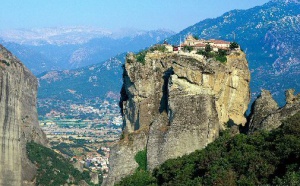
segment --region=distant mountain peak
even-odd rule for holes
[[[300,0],[272,0],[269,2],[282,3],[286,4],[291,3],[295,3],[300,4]]]
[[[42,28],[24,29],[20,29],[6,30],[0,31],[0,40],[7,42],[12,42],[20,44],[35,45],[35,46],[49,44],[59,45],[74,44],[82,44],[86,43],[95,38],[104,38],[104,37],[116,39],[127,37],[133,38],[137,36],[148,35],[154,32],[156,33],[160,32],[165,34],[172,35],[176,33],[169,30],[162,30],[164,29],[145,31],[146,30],[131,29],[125,28],[115,31],[108,30],[108,29],[94,27],[72,26],[74,27],[68,26],[70,27],[56,27]]]
[[[43,28],[23,29],[17,29],[0,31],[0,36],[4,41],[9,42],[14,42],[20,44],[36,45],[53,44],[57,45],[72,44],[80,44],[88,42],[91,39],[97,37],[106,37],[112,35],[112,32],[108,30],[100,28],[86,27],[51,27],[47,28]]]

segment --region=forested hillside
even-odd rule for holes
[[[279,128],[270,132],[262,131],[256,132],[251,135],[239,134],[233,137],[229,130],[224,132],[216,141],[208,145],[205,149],[196,151],[188,155],[175,159],[170,159],[150,173],[142,169],[137,169],[133,175],[125,178],[117,185],[121,186],[156,185],[174,186],[175,185],[264,185],[300,185],[300,112],[295,115],[284,121],[283,125]]]

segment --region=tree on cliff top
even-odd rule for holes
[[[239,44],[236,42],[231,42],[229,48],[232,50],[238,48],[239,48]]]
[[[205,52],[209,53],[210,52],[212,51],[212,47],[208,44],[206,44],[205,48]]]

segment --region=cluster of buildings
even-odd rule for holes
[[[67,115],[65,113],[54,110],[52,110],[44,116],[49,117],[54,117],[57,118],[64,117]]]
[[[217,52],[221,49],[227,51],[231,50],[230,49],[230,45],[231,43],[227,41],[221,40],[212,39],[208,40],[201,39],[197,39],[191,35],[188,35],[185,41],[178,46],[174,46],[170,45],[166,42],[163,44],[167,49],[169,52],[176,52],[181,51],[186,47],[192,47],[192,51],[196,52],[199,50],[205,50],[205,47],[209,44],[212,50],[213,51]]]
[[[57,147],[56,152],[71,157],[71,160],[78,169],[88,168],[94,172],[99,172],[99,170],[103,171],[103,177],[106,177],[109,170],[108,166],[109,164],[108,160],[110,152],[109,148],[113,142],[119,139],[122,130],[121,126],[123,122],[117,100],[86,99],[80,102],[63,101],[57,102],[51,100],[45,99],[43,100],[39,100],[39,104],[42,109],[50,107],[52,109],[44,109],[43,115],[40,115],[40,125],[47,136],[47,137],[52,145]]]
[[[71,111],[70,109],[71,112],[77,111],[85,113],[93,113],[97,114],[101,115],[99,114],[104,114],[105,112],[106,111],[95,108],[92,106],[79,105],[75,104],[71,104],[70,107]]]
[[[110,101],[104,100],[105,101],[99,100],[85,100],[85,102],[72,103],[68,102],[60,102],[55,105],[47,105],[49,100],[39,100],[39,106],[40,118],[41,116],[40,122],[42,125],[46,125],[59,124],[63,122],[69,123],[73,121],[74,122],[78,122],[78,120],[84,121],[84,122],[89,124],[92,123],[113,124],[113,125],[122,126],[122,116],[121,118],[118,102],[115,100]],[[47,108],[50,106],[51,110]],[[65,121],[68,120],[68,122]]]
[[[101,150],[105,154],[104,156],[99,154],[89,153],[87,153],[86,158],[84,161],[86,167],[88,167],[92,170],[100,170],[104,173],[108,173],[109,167],[108,169],[109,159],[110,148],[106,147],[101,147],[100,151]]]
[[[106,147],[101,147],[101,148],[96,150],[101,151],[103,152],[100,154],[97,152],[87,152],[86,155],[82,156],[73,156],[71,159],[72,162],[77,162],[74,166],[78,169],[82,171],[84,168],[84,167],[89,169],[94,172],[96,172],[99,170],[101,170],[104,178],[107,177],[107,174],[109,170],[109,160],[110,148]]]

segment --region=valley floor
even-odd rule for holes
[[[46,109],[40,109],[44,107],[47,108],[47,103],[54,103],[49,111],[39,115],[39,122],[42,129],[46,134],[49,141],[53,149],[57,152],[65,156],[73,162],[80,162],[81,166],[92,171],[102,170],[104,179],[107,175],[109,162],[108,160],[110,153],[110,147],[113,142],[119,140],[121,132],[122,117],[120,115],[119,108],[115,100],[109,101],[103,101],[95,99],[94,101],[88,100],[83,103],[77,102],[70,104],[48,100],[39,100],[39,112],[48,110]]]

